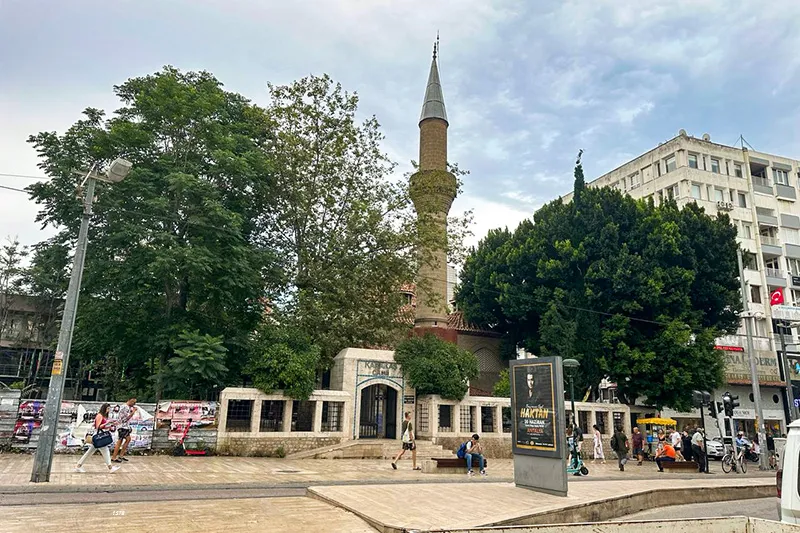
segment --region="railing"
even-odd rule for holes
[[[781,278],[785,277],[783,271],[779,269],[767,268],[765,268],[765,273],[767,277],[780,278]]]
[[[763,245],[764,244],[781,247],[781,243],[779,239],[775,237],[764,236],[762,235],[761,234],[760,239]]]
[[[753,176],[752,178],[754,186],[755,185],[759,185],[765,187],[771,188],[772,187],[772,183],[771,182],[768,178],[765,178],[757,176]]]

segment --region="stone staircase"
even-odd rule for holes
[[[389,459],[395,456],[400,450],[402,445],[400,440],[380,439],[360,439],[345,442],[340,444],[297,453],[289,455],[286,459]],[[438,458],[448,458],[455,457],[454,450],[445,450],[442,446],[434,444],[428,440],[417,440],[417,459],[420,463],[423,459]],[[407,451],[402,460],[411,459],[411,453]]]

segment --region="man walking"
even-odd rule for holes
[[[632,441],[633,449],[632,457],[638,458],[638,466],[642,466],[644,455],[644,451],[643,436],[640,431],[638,427],[635,426],[633,429]]]
[[[412,452],[412,470],[422,470],[416,464],[416,458],[417,454],[415,441],[414,430],[410,412],[405,412],[404,419],[402,423],[402,449],[394,459],[391,464],[393,469],[397,470],[397,461],[401,459],[407,449]]]
[[[701,427],[697,427],[692,437],[691,442],[692,456],[698,464],[698,469],[699,473],[708,472],[708,466],[705,448],[704,447],[704,439]]]
[[[114,449],[111,460],[118,463],[127,462],[129,460],[125,457],[131,438],[130,420],[138,409],[135,405],[138,399],[131,398],[120,408],[117,421],[116,420],[118,437]]]
[[[629,450],[627,437],[623,431],[621,426],[616,426],[615,431],[611,439],[611,446],[617,456],[620,471],[624,471],[624,467],[627,462],[627,455]]]

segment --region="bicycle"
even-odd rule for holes
[[[732,471],[746,473],[747,468],[746,464],[746,460],[742,451],[737,452],[735,458],[731,451],[726,451],[726,452],[721,461],[721,467],[724,473],[729,473]]]

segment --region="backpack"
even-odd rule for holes
[[[466,452],[467,442],[463,442],[458,449],[456,454],[459,459],[464,459],[466,454]]]
[[[619,446],[618,438],[616,433],[614,433],[610,441],[610,445],[613,451],[614,450],[618,450],[618,444]]]

